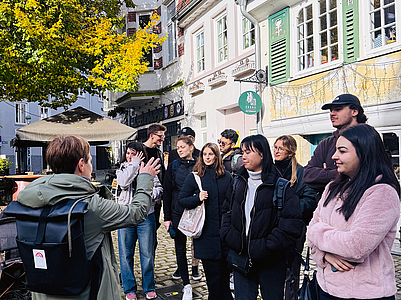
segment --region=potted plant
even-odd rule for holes
[[[9,169],[13,163],[9,161],[9,158],[5,158],[5,159],[0,158],[0,176],[9,175]]]

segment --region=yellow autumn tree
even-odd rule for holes
[[[147,71],[147,64],[142,55],[165,40],[152,32],[158,20],[158,16],[154,14],[146,28],[138,28],[133,36],[127,36],[119,30],[125,23],[125,17],[121,12],[121,7],[132,7],[133,3],[128,0],[3,0],[0,3],[0,100],[37,102],[42,106],[56,108],[74,103],[80,93],[88,92],[92,94],[102,93],[106,90],[117,91],[134,91],[138,89],[138,76]]]

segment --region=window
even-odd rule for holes
[[[383,133],[383,142],[387,151],[391,154],[392,161],[395,174],[400,182],[400,158],[399,147],[400,149],[399,131],[397,136],[397,133],[392,132],[390,133]]]
[[[198,73],[204,71],[205,67],[204,47],[204,32],[200,32],[200,33],[196,35],[196,59],[197,65],[196,69]]]
[[[396,19],[395,0],[370,0],[369,16],[370,22],[370,32],[371,48],[378,48],[391,43],[396,42]]]
[[[296,22],[297,70],[300,71],[334,61],[339,60],[339,40],[338,36],[339,28],[338,22],[339,18],[338,16],[339,12],[337,0],[319,0],[312,3],[309,2],[305,7],[301,8],[297,14]]]
[[[16,123],[21,123],[25,124],[26,122],[26,104],[24,103],[17,103],[15,104],[16,112]]]
[[[242,37],[243,49],[246,49],[255,44],[255,31],[254,24],[247,19],[248,18],[243,17],[242,20]]]
[[[168,51],[168,61],[171,61],[177,57],[176,36],[176,24],[173,18],[175,16],[176,12],[176,8],[175,1],[172,2],[172,3],[167,6],[167,27],[168,35],[167,39]]]
[[[218,63],[219,63],[227,59],[227,23],[226,16],[224,16],[217,20],[217,47],[218,45],[217,51]]]
[[[311,4],[305,8],[303,8],[299,11],[297,19],[297,53],[298,71],[303,70],[307,68],[313,67],[314,63],[314,52],[313,29],[313,17],[312,4]]]
[[[40,107],[40,118],[43,119],[47,118],[49,115],[49,108],[45,107]]]
[[[324,64],[330,61],[338,60],[338,18],[337,5],[336,0],[319,0],[319,21],[320,61],[321,64]]]
[[[206,115],[202,115],[200,118],[201,125],[200,128],[201,126],[202,142],[203,144],[207,143],[207,122]]]
[[[143,29],[144,28],[147,26],[150,21],[150,15],[140,15],[139,18],[139,27]],[[149,63],[148,66],[149,68],[153,68],[153,54],[152,49],[149,49],[148,52],[144,53],[144,60]]]

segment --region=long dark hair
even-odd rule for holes
[[[211,149],[215,156],[216,157],[214,162],[213,167],[216,171],[216,178],[217,178],[224,174],[225,170],[219,150],[218,146],[216,144],[212,143],[206,143],[202,148],[196,163],[193,169],[193,172],[197,172],[199,177],[203,177],[205,173],[207,167],[204,162],[203,157],[203,153],[205,149],[206,148],[207,148]]]
[[[271,153],[269,144],[267,140],[263,135],[258,134],[256,135],[252,135],[244,138],[241,142],[240,148],[252,151],[257,152],[262,155],[262,182],[266,182],[270,178],[273,176],[273,178],[277,175],[274,168],[273,159]]]
[[[372,127],[366,124],[359,124],[361,125],[352,126],[339,134],[350,141],[355,148],[359,161],[359,165],[355,175],[351,178],[344,174],[339,174],[335,180],[329,185],[329,194],[324,203],[325,206],[338,195],[344,202],[339,210],[345,217],[345,221],[349,219],[353,213],[363,194],[370,187],[377,183],[385,183],[395,188],[399,196],[400,194],[400,186],[393,170],[391,160],[385,151],[384,145],[377,131]],[[379,175],[381,178],[376,182]]]
[[[142,152],[144,157],[143,162],[146,163],[147,163],[148,159],[147,153],[142,143],[138,142],[130,142],[127,146],[124,152],[124,155],[121,157],[120,162],[121,163],[127,161],[126,156],[126,154],[129,148],[135,150],[136,150],[137,153]]]

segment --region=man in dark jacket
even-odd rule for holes
[[[183,136],[187,136],[191,139],[194,144],[195,140],[195,132],[192,128],[188,127],[183,127],[178,133],[179,138]],[[169,164],[180,157],[179,156],[177,152],[177,149],[172,149],[174,150],[169,151],[168,160],[168,164]],[[195,147],[192,155],[195,160],[197,160],[200,151],[196,148]]]
[[[237,149],[234,148],[238,140],[238,136],[237,132],[232,129],[227,129],[221,132],[221,137],[218,141],[225,169],[232,175],[238,171],[243,164],[241,150],[237,148]]]
[[[351,94],[343,94],[336,97],[333,101],[322,106],[322,110],[330,109],[330,117],[333,127],[338,129],[329,137],[319,143],[312,157],[304,169],[304,175],[303,179],[306,185],[307,185],[316,191],[319,200],[325,187],[330,181],[334,180],[338,173],[335,163],[332,157],[336,149],[336,142],[340,131],[347,127],[367,122],[367,118],[358,98]]]

